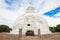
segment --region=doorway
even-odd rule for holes
[[[34,36],[34,30],[27,30],[25,34],[27,36]]]

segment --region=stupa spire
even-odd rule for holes
[[[26,9],[26,13],[35,13],[34,10],[34,8],[32,6],[32,2],[30,2],[28,8]]]

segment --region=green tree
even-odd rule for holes
[[[55,28],[55,26],[51,27],[49,27],[50,31],[53,32],[60,32],[60,24],[58,24],[58,26],[57,24]]]
[[[49,30],[52,32],[56,32],[56,27],[54,25],[53,27],[49,27]]]
[[[60,32],[60,24],[56,25],[56,31],[59,32]]]
[[[0,25],[0,32],[9,32],[13,29],[9,28],[9,26],[5,25]]]

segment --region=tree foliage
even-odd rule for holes
[[[49,27],[49,30],[52,32],[56,32],[56,27],[52,26],[54,27]]]
[[[49,30],[52,32],[60,32],[60,24],[58,24],[58,26],[57,24],[55,28],[55,26],[51,27],[49,27]]]
[[[57,25],[56,26],[56,31],[60,32],[60,24],[59,24]]]
[[[13,29],[9,28],[9,26],[5,25],[0,25],[0,32],[9,32]]]

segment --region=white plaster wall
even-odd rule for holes
[[[14,34],[16,32],[17,35],[19,31],[19,29],[17,33],[16,30],[14,30],[15,29],[17,29],[22,28],[22,34],[25,34],[27,30],[34,30],[34,33],[37,34],[38,34],[38,29],[40,29],[41,34],[50,34],[52,32],[49,31],[49,27],[45,19],[41,17],[34,13],[29,13],[25,14],[18,18],[13,28],[15,28],[13,29]],[[27,26],[27,24],[31,24],[31,26]],[[12,32],[11,31],[11,33],[12,33]]]

